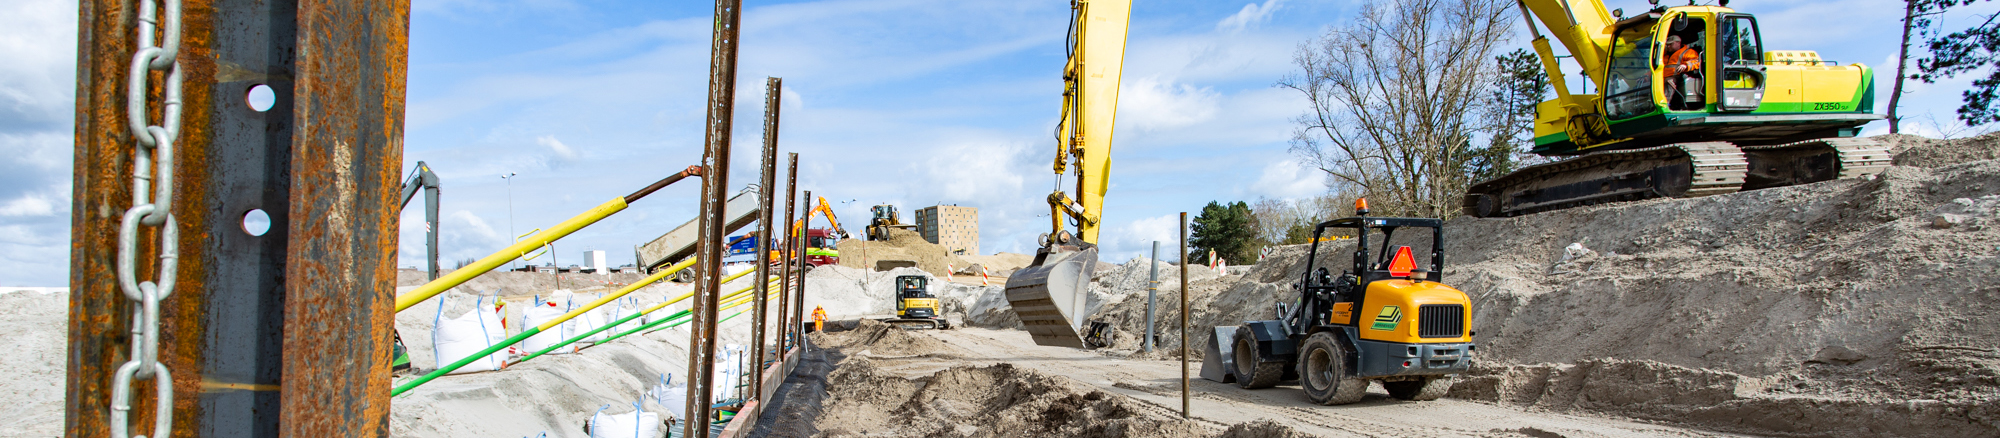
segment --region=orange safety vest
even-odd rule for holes
[[[1662,68],[1663,76],[1670,77],[1700,70],[1701,66],[1700,54],[1691,47],[1685,45],[1680,49],[1666,56]]]

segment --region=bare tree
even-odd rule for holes
[[[1485,92],[1498,75],[1490,61],[1518,17],[1511,17],[1513,2],[1498,0],[1368,0],[1352,22],[1300,47],[1294,58],[1301,71],[1280,81],[1279,85],[1306,95],[1313,109],[1300,117],[1290,151],[1331,176],[1330,186],[1337,192],[1349,185],[1370,196],[1374,214],[1396,214],[1439,218],[1458,215],[1463,194],[1470,182],[1469,167],[1479,152],[1473,145],[1474,133],[1488,125],[1477,120]]]

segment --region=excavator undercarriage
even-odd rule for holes
[[[1502,177],[1472,185],[1463,204],[1465,213],[1478,217],[1505,217],[1605,203],[1667,197],[1681,198],[1705,196],[1879,174],[1892,163],[1888,146],[1870,138],[1827,138],[1782,144],[1739,147],[1727,142],[1690,142],[1634,149],[1599,151],[1559,161],[1527,167]]]

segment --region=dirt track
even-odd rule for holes
[[[1620,419],[1559,414],[1462,401],[1404,402],[1391,399],[1377,387],[1362,403],[1333,407],[1309,404],[1293,385],[1253,391],[1197,378],[1191,380],[1194,395],[1192,410],[1197,424],[1217,432],[1241,423],[1270,420],[1312,435],[1337,437],[1412,436],[1540,437],[1739,436],[1730,434],[1650,424]],[[966,328],[957,330],[910,332],[915,338],[931,338],[943,344],[927,353],[899,348],[891,354],[873,351],[887,346],[880,343],[851,345],[841,349],[850,362],[865,360],[872,371],[921,381],[947,369],[1005,363],[1047,375],[1062,376],[1110,394],[1128,397],[1147,417],[1174,418],[1180,409],[1177,361],[1121,359],[1078,349],[1036,346],[1025,331]],[[817,426],[824,432],[856,426],[822,415]],[[883,412],[897,410],[899,406],[870,406]],[[844,390],[837,380],[830,389],[837,396]],[[1199,370],[1199,363],[1192,363],[1189,371]]]

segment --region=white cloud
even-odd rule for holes
[[[540,136],[536,138],[536,143],[550,149],[559,159],[570,160],[578,158],[579,154],[574,149],[560,141],[552,135]]]
[[[1120,263],[1133,257],[1144,257],[1150,255],[1152,242],[1156,241],[1161,242],[1162,259],[1171,259],[1178,256],[1177,251],[1179,227],[1179,217],[1177,213],[1134,220],[1113,228],[1114,232],[1106,233],[1109,239],[1099,239],[1103,245],[1100,260]]]
[[[948,144],[930,150],[931,157],[924,166],[931,185],[929,189],[914,187],[912,195],[933,194],[947,202],[967,202],[987,200],[1014,199],[1021,195],[1026,176],[1025,169],[1019,167],[1017,158],[1029,149],[1025,143],[1000,140],[973,140]]]
[[[1218,111],[1221,94],[1208,87],[1198,87],[1155,76],[1146,76],[1130,82],[1120,91],[1120,124],[1129,124],[1141,130],[1171,129],[1192,125],[1213,119]]]
[[[29,195],[0,204],[0,217],[18,217],[53,216],[57,211],[56,206],[50,199],[38,194],[29,194]]]
[[[1216,29],[1222,31],[1237,32],[1254,27],[1268,20],[1273,12],[1281,6],[1283,0],[1267,0],[1261,5],[1254,3],[1247,4],[1238,12],[1219,21],[1216,25]]]
[[[1299,199],[1314,196],[1326,190],[1324,179],[1317,170],[1310,170],[1294,159],[1289,158],[1270,163],[1264,167],[1258,180],[1249,187],[1248,197],[1264,197],[1280,199]]]

